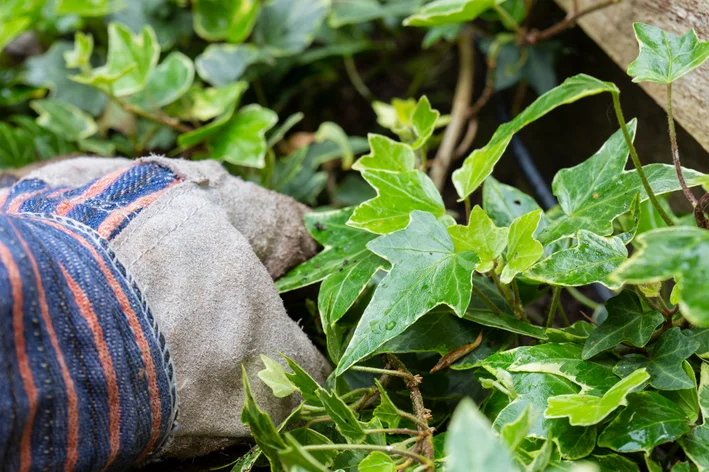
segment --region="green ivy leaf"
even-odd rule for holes
[[[421,4],[423,0],[359,0],[355,1],[349,0],[332,0],[332,11],[327,22],[331,28],[339,28],[346,25],[362,23],[378,19],[386,19],[406,16],[414,12]]]
[[[544,250],[542,244],[535,239],[534,235],[541,219],[542,214],[542,210],[536,210],[532,212],[516,218],[511,224],[509,228],[507,245],[506,262],[501,274],[501,281],[506,284],[510,283],[516,275],[527,270],[535,264],[543,254]]]
[[[549,398],[545,418],[559,418],[568,417],[570,424],[576,426],[591,426],[601,422],[620,406],[628,406],[627,398],[628,394],[641,388],[650,377],[645,369],[638,369],[630,375],[621,380],[612,387],[601,397],[583,394],[562,395]]]
[[[694,428],[690,433],[679,439],[679,443],[689,459],[696,465],[700,472],[709,470],[709,425],[705,424]]]
[[[586,459],[584,460],[598,465],[600,469],[600,472],[640,472],[640,469],[636,463],[625,457],[618,454],[610,453],[606,454],[594,454]]]
[[[155,69],[150,76],[145,89],[130,97],[130,102],[146,110],[153,110],[155,106],[163,107],[174,102],[184,95],[190,88],[193,82],[195,72],[194,65],[188,57],[180,52],[176,51],[169,54]]]
[[[320,124],[314,136],[315,142],[320,143],[330,141],[337,145],[340,150],[341,156],[341,166],[343,170],[349,170],[351,167],[354,160],[354,154],[349,145],[349,140],[347,135],[343,129],[337,124],[333,122],[327,121]]]
[[[140,91],[145,87],[159,59],[160,49],[154,30],[149,26],[145,26],[139,35],[133,35],[132,31],[126,26],[116,22],[111,22],[108,27],[109,44],[107,61],[104,66],[94,69],[90,73],[73,76],[72,79],[82,83],[93,85],[118,97],[130,95]]]
[[[194,0],[193,9],[194,30],[201,37],[209,41],[217,41],[224,40],[231,43],[240,43],[248,37],[254,27],[261,5],[260,0]]]
[[[537,210],[541,209],[537,203],[533,198],[514,187],[499,182],[491,176],[485,179],[483,190],[483,208],[497,226],[510,226],[513,221],[519,217]],[[543,216],[539,226],[546,226],[546,221]]]
[[[608,317],[589,336],[584,346],[582,355],[583,359],[588,359],[602,352],[613,348],[622,342],[626,342],[638,347],[643,347],[650,339],[655,330],[664,320],[663,315],[655,311],[645,311],[639,297],[636,293],[626,290],[606,302],[606,308],[608,312]]]
[[[709,418],[709,364],[704,362],[701,364],[700,381],[698,392],[698,401],[701,412],[705,423],[707,418]]]
[[[576,236],[576,246],[556,252],[535,264],[524,275],[530,279],[555,285],[566,286],[580,286],[595,283],[600,283],[612,289],[618,289],[621,284],[613,281],[609,277],[628,256],[627,250],[621,239],[617,237],[607,238],[585,230],[580,230]]]
[[[352,166],[352,170],[363,171],[367,170],[376,171],[403,172],[415,170],[416,157],[411,146],[393,140],[387,137],[375,134],[368,134],[368,140],[371,152],[357,160]]]
[[[374,417],[379,418],[382,422],[387,424],[389,428],[397,428],[400,422],[401,418],[398,413],[398,410],[392,401],[385,389],[376,378],[374,381],[380,395],[380,402],[373,412]]]
[[[333,444],[329,438],[318,432],[309,428],[297,428],[288,432],[301,446],[318,445],[329,445]],[[320,451],[309,451],[309,454],[318,462],[327,467],[331,466],[334,459],[338,454],[338,451],[334,450],[324,450]]]
[[[216,86],[226,85],[240,79],[247,67],[256,63],[272,61],[270,56],[251,44],[242,44],[238,45],[230,44],[211,44],[195,59],[195,64],[198,75],[206,82]]]
[[[248,425],[256,443],[266,456],[274,470],[280,470],[279,450],[284,449],[286,445],[281,438],[277,431],[268,414],[262,411],[257,404],[252,392],[250,383],[244,366],[242,364],[242,379],[244,390],[244,406],[242,410],[241,420],[244,424]]]
[[[453,173],[453,182],[461,201],[468,196],[488,177],[506,149],[514,134],[530,123],[540,118],[559,106],[574,102],[581,98],[605,92],[618,93],[617,87],[612,83],[604,82],[584,74],[581,74],[568,79],[558,86],[541,96],[522,112],[509,122],[499,127],[488,144],[484,147],[476,150],[466,158],[462,167]]]
[[[333,324],[343,316],[363,291],[374,274],[379,270],[389,268],[388,262],[376,255],[367,248],[367,244],[378,236],[352,227],[345,224],[352,214],[353,208],[307,214],[304,218],[306,227],[314,239],[324,247],[322,252],[292,270],[275,283],[280,293],[290,291],[323,280],[318,299],[318,306],[324,325]]]
[[[278,120],[276,113],[271,110],[252,103],[240,109],[209,141],[209,148],[213,159],[228,162],[232,164],[261,169],[265,167],[265,158],[267,150],[267,144],[265,136],[266,132],[274,126]]]
[[[366,438],[366,433],[357,419],[354,413],[345,403],[342,399],[337,396],[334,392],[331,393],[319,388],[318,395],[327,413],[335,424],[337,430],[351,443],[362,443]]]
[[[330,0],[300,0],[296,2],[289,0],[272,0],[264,5],[255,26],[253,38],[256,44],[265,49],[274,56],[287,56],[299,53],[304,50],[311,44],[318,29],[329,12]]]
[[[290,381],[301,394],[305,402],[311,405],[317,406],[321,406],[321,402],[317,392],[320,388],[317,382],[303,369],[294,361],[287,356],[281,354],[286,361],[293,372],[294,373],[285,373],[286,378]]]
[[[58,15],[76,15],[84,17],[99,17],[108,15],[119,10],[125,6],[125,0],[57,0],[54,9],[54,13]]]
[[[650,385],[659,390],[677,390],[694,388],[695,384],[684,370],[682,365],[683,361],[691,356],[699,348],[699,343],[682,335],[679,328],[671,328],[662,335],[651,348],[649,358],[639,355],[632,355],[622,360],[615,366],[614,371],[617,375],[626,376],[635,370],[644,367],[651,374]]]
[[[270,387],[275,397],[282,398],[287,397],[297,390],[296,386],[290,381],[286,375],[286,372],[283,366],[267,356],[260,354],[260,357],[266,368],[257,374],[260,379]]]
[[[411,145],[414,150],[418,149],[425,145],[432,135],[440,115],[438,111],[432,109],[428,98],[424,95],[419,100],[413,111],[411,118],[411,122],[415,137],[416,138]]]
[[[413,149],[421,148],[428,141],[439,122],[440,114],[437,110],[432,109],[428,98],[424,95],[417,101],[411,98],[405,100],[394,98],[390,104],[374,101],[372,106],[377,116],[377,120],[380,125],[396,133],[403,142],[410,143]]]
[[[508,228],[498,228],[494,223],[487,215],[483,209],[476,205],[471,212],[467,226],[457,225],[449,227],[448,231],[454,243],[456,251],[460,252],[465,251],[473,251],[480,257],[480,262],[476,270],[481,273],[487,272],[493,268],[494,261],[500,256],[507,245],[507,240]]]
[[[88,138],[96,133],[98,128],[95,122],[91,116],[71,104],[55,99],[43,99],[30,102],[32,109],[38,113],[37,124],[71,141],[76,141]]]
[[[517,471],[510,453],[493,432],[490,424],[486,417],[476,408],[472,400],[465,398],[459,403],[454,412],[447,431],[445,444],[446,460],[446,471],[451,472],[459,472],[482,471],[510,472]]]
[[[634,197],[639,193],[641,201],[646,201],[648,197],[636,170],[624,171],[630,151],[620,130],[610,137],[596,154],[577,166],[559,171],[553,180],[552,187],[566,216],[554,221],[540,236],[541,241],[553,241],[574,234],[581,229],[605,236],[613,233],[613,220],[622,214],[629,211]],[[655,194],[669,193],[681,189],[673,165],[652,164],[642,167]],[[706,180],[706,176],[693,170],[684,169],[683,173],[690,187],[700,185]],[[635,137],[638,121],[632,120],[627,124],[631,137]]]
[[[66,62],[66,68],[80,68],[90,66],[90,61],[94,45],[93,36],[90,34],[85,34],[79,31],[75,35],[74,49],[69,51],[64,52],[63,56]]]
[[[489,312],[471,311],[467,311],[464,318],[482,325],[507,331],[512,333],[519,334],[546,341],[547,337],[544,328],[527,323],[507,314],[497,314]]]
[[[638,244],[638,249],[628,261],[621,265],[611,278],[619,282],[638,284],[662,281],[674,277],[680,290],[680,299],[679,303],[683,316],[696,326],[705,327],[709,326],[709,300],[704,295],[704,286],[709,277],[709,232],[699,228],[675,226],[651,231],[638,235],[635,240]]]
[[[660,394],[669,399],[682,408],[685,412],[689,423],[695,424],[699,416],[700,406],[699,406],[697,386],[696,376],[692,367],[688,361],[685,361],[681,364],[683,369],[692,382],[692,387],[685,389],[669,391],[661,391]]]
[[[404,26],[417,26],[430,27],[456,23],[462,23],[474,20],[484,12],[504,2],[504,0],[437,0],[423,6],[419,11],[404,20]]]
[[[389,456],[381,452],[376,451],[369,454],[366,458],[362,460],[358,466],[358,472],[396,472],[396,464]]]
[[[639,82],[648,81],[669,84],[696,68],[709,58],[709,41],[704,42],[699,41],[693,29],[681,37],[667,33],[658,27],[635,22],[633,26],[639,46],[639,56],[628,66],[627,73],[633,78],[633,82]]]
[[[0,29],[0,51],[1,51],[17,37],[29,28],[32,24],[32,19],[29,17],[8,18],[0,18],[2,22],[2,29]]]
[[[419,318],[438,305],[445,304],[452,308],[458,316],[463,316],[470,301],[473,271],[479,260],[475,253],[468,251],[456,254],[454,245],[444,226],[429,213],[415,211],[410,214],[412,219],[406,229],[378,238],[367,245],[370,250],[392,263],[392,269],[378,286],[358,325],[337,369],[337,375],[341,374],[355,363],[374,352],[387,341],[402,333]]]
[[[531,406],[527,404],[527,406],[516,420],[503,425],[500,431],[500,437],[501,439],[511,451],[515,451],[520,444],[527,436],[529,431],[534,423],[534,418],[531,412]]]
[[[439,192],[429,177],[420,170],[394,173],[386,171],[362,171],[362,177],[373,187],[377,190],[377,197],[367,201],[358,206],[349,220],[348,225],[378,234],[387,234],[405,228],[409,221],[409,216],[412,211],[417,210],[428,212],[439,218],[446,217],[445,206]]]
[[[649,453],[657,445],[676,440],[689,431],[689,427],[683,410],[673,403],[656,392],[641,392],[629,394],[627,399],[628,405],[604,430],[599,436],[597,445],[624,453],[642,451]]]
[[[596,328],[593,324],[580,320],[567,327],[563,328],[546,328],[545,332],[550,341],[550,342],[561,343],[565,343],[569,342],[579,344],[584,344],[590,335]]]
[[[322,464],[312,455],[299,444],[297,440],[289,433],[285,433],[284,436],[286,447],[279,451],[279,456],[285,469],[290,471],[319,472],[330,472],[328,468]]]

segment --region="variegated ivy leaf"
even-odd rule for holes
[[[615,410],[621,406],[627,406],[627,398],[628,394],[641,388],[650,377],[645,369],[639,369],[617,383],[601,397],[583,394],[562,395],[549,398],[548,407],[544,415],[548,418],[559,418],[568,417],[570,425],[579,426],[588,426],[597,424],[602,421]]]
[[[514,219],[526,214],[530,213],[541,208],[533,198],[514,187],[501,183],[490,175],[485,181],[483,188],[483,207],[485,211],[496,225],[501,226],[510,226]],[[540,227],[545,227],[547,224],[546,217],[542,216],[540,223]]]
[[[692,429],[690,433],[679,439],[679,443],[689,459],[695,464],[700,472],[704,472],[709,470],[709,424],[706,423]]]
[[[498,228],[488,216],[483,209],[476,205],[471,212],[469,218],[468,226],[458,225],[449,227],[448,231],[454,243],[456,251],[460,252],[468,250],[476,253],[481,260],[476,270],[481,273],[487,272],[493,268],[494,261],[500,256],[507,245],[508,228]]]
[[[108,35],[109,41],[107,61],[105,65],[92,70],[88,73],[72,77],[72,79],[82,83],[92,85],[118,97],[134,94],[144,88],[158,61],[160,53],[160,48],[154,30],[149,26],[145,26],[139,35],[134,35],[128,27],[116,22],[111,22],[108,27]]]
[[[224,40],[231,43],[240,43],[248,37],[254,27],[261,5],[260,0],[194,0],[192,4],[192,9],[195,32],[201,37],[209,41],[217,41]]]
[[[566,80],[560,85],[541,96],[522,112],[509,122],[504,124],[499,127],[488,144],[484,147],[476,150],[466,158],[462,167],[453,173],[453,182],[461,201],[477,189],[480,184],[490,175],[495,165],[499,161],[515,133],[548,113],[559,106],[574,102],[581,98],[605,92],[618,93],[617,87],[612,83],[604,82],[587,75],[581,74]]]
[[[264,4],[254,28],[253,38],[254,42],[274,56],[288,56],[301,52],[310,45],[329,10],[330,0],[299,0],[295,2],[291,0],[273,0]]]
[[[411,98],[406,100],[394,98],[390,104],[376,101],[372,105],[377,115],[377,120],[380,125],[396,133],[404,142],[409,143],[414,150],[423,146],[431,136],[439,121],[440,113],[432,109],[428,98],[424,95],[417,101]]]
[[[196,70],[200,78],[212,85],[217,86],[227,85],[240,79],[247,67],[254,63],[265,62],[272,60],[269,55],[265,53],[253,45],[247,44],[210,44],[195,60]]]
[[[532,212],[517,218],[511,223],[508,234],[507,240],[506,263],[501,274],[501,281],[506,284],[511,282],[516,275],[529,269],[543,255],[544,249],[541,243],[533,237],[541,220],[542,210],[536,210]]]
[[[639,56],[628,66],[627,73],[633,78],[633,82],[639,82],[648,81],[669,84],[696,68],[709,58],[709,41],[698,41],[697,35],[693,29],[682,36],[676,36],[668,33],[657,27],[635,22],[633,26],[639,46]]]
[[[613,348],[623,342],[629,343],[637,347],[643,347],[650,339],[655,330],[664,321],[664,317],[658,312],[652,310],[648,311],[645,310],[638,295],[632,291],[626,290],[606,302],[607,318],[591,333],[585,343],[582,355],[583,359],[588,359],[602,352]]]
[[[416,26],[431,27],[450,24],[461,23],[473,20],[496,5],[503,3],[505,0],[437,0],[423,6],[414,14],[404,20],[404,25],[409,26]]]
[[[704,362],[701,364],[700,381],[698,392],[698,401],[705,424],[709,418],[709,364]]]
[[[56,99],[33,100],[29,105],[40,115],[37,119],[37,124],[70,141],[78,141],[89,137],[96,133],[98,129],[97,125],[94,120],[90,115],[76,107],[66,102]]]
[[[392,265],[390,272],[379,284],[357,327],[337,369],[337,375],[341,374],[358,361],[373,353],[386,342],[402,333],[418,319],[436,306],[444,304],[452,308],[458,316],[463,316],[471,298],[473,272],[480,259],[472,251],[456,252],[454,244],[444,225],[429,213],[413,210],[407,228],[381,237],[367,244],[371,251],[388,260]]]
[[[626,260],[628,255],[627,250],[621,239],[617,237],[607,238],[585,230],[580,230],[576,236],[576,244],[572,247],[554,253],[540,261],[524,274],[528,278],[541,282],[564,286],[580,286],[595,283],[600,283],[612,289],[619,288],[621,284],[611,280],[609,276],[614,271]]]
[[[675,226],[650,231],[639,235],[635,240],[639,248],[628,261],[620,266],[611,278],[620,283],[640,284],[666,280],[674,277],[679,288],[679,303],[682,315],[696,326],[709,327],[709,300],[703,292],[709,275],[709,231],[695,227]]]
[[[279,398],[283,398],[289,396],[297,390],[296,386],[290,381],[283,366],[267,356],[260,354],[260,357],[263,363],[266,368],[258,372],[257,375],[264,383],[270,387],[274,395]]]
[[[209,141],[209,148],[213,159],[227,162],[238,165],[262,169],[265,165],[265,158],[267,150],[267,145],[265,133],[277,123],[278,118],[275,112],[256,104],[251,104],[240,109]]]
[[[130,102],[146,110],[152,110],[155,106],[162,107],[174,102],[184,95],[191,87],[194,79],[195,71],[194,65],[190,58],[180,52],[176,51],[169,54],[153,71],[144,89],[130,97]]]
[[[93,50],[94,45],[93,36],[90,34],[85,34],[81,32],[77,32],[75,35],[74,49],[69,51],[64,52],[63,56],[66,62],[66,68],[82,68],[90,65],[90,60]]]
[[[400,143],[382,135],[372,134],[368,134],[368,140],[371,152],[357,160],[352,166],[353,170],[363,171],[368,170],[378,171],[401,172],[412,171],[415,167],[416,156],[411,147],[406,144]]]
[[[695,383],[685,371],[682,363],[693,354],[700,347],[698,342],[681,334],[681,329],[676,327],[668,330],[653,344],[648,357],[635,354],[629,356],[619,362],[613,369],[615,373],[623,377],[640,368],[646,368],[650,376],[650,385],[659,390],[681,390],[695,387]]]
[[[366,245],[378,236],[369,232],[350,227],[345,224],[353,212],[353,207],[340,210],[305,214],[304,220],[306,227],[314,239],[323,246],[324,250],[314,257],[295,268],[275,283],[281,293],[293,290],[323,280],[318,299],[318,305],[323,326],[334,324],[344,315],[363,291],[374,274],[380,269],[388,269],[389,263],[369,250]]]
[[[648,197],[636,170],[624,171],[630,151],[620,129],[608,139],[596,154],[577,166],[558,171],[551,186],[565,215],[553,221],[540,235],[540,241],[549,242],[574,234],[579,230],[586,230],[604,236],[613,234],[613,220],[630,209],[633,198],[639,193],[641,201],[646,201]],[[651,164],[643,168],[653,190],[657,195],[672,192],[681,189],[673,165]],[[685,168],[683,173],[690,187],[699,185],[706,181],[706,175]],[[627,124],[631,137],[635,137],[638,121],[632,120]]]

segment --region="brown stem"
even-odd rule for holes
[[[667,85],[667,115],[672,154],[672,158],[679,181],[681,187],[687,199],[691,202],[693,206],[696,206],[698,202],[696,198],[688,187],[683,175],[678,148],[672,106],[672,82]]]
[[[472,98],[474,74],[474,36],[471,29],[465,28],[458,38],[459,62],[459,73],[454,95],[450,121],[446,128],[442,141],[431,167],[430,176],[439,191],[443,190],[454,155],[455,147],[465,123],[465,114]]]
[[[182,133],[192,131],[192,128],[183,124],[177,120],[161,113],[159,114],[154,114],[132,104],[121,101],[120,99],[114,98],[119,105],[126,111],[143,118],[154,122],[162,124]]]
[[[622,0],[605,0],[581,10],[580,11],[576,5],[564,20],[544,30],[531,32],[524,37],[524,41],[529,44],[535,44],[542,40],[547,39],[556,35],[565,30],[573,27],[581,17],[590,14],[607,7],[620,2]]]
[[[709,222],[706,217],[704,213],[704,209],[709,203],[709,193],[705,193],[700,199],[694,209],[694,217],[696,222],[698,226],[702,228],[709,229]]]
[[[452,351],[444,355],[434,367],[430,371],[430,373],[434,373],[448,367],[456,361],[475,350],[482,343],[483,335],[482,328],[476,339],[473,343],[467,344]]]

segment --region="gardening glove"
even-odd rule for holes
[[[286,312],[271,280],[313,254],[317,248],[300,222],[307,208],[291,199],[230,176],[214,161],[193,162],[152,157],[139,160],[82,158],[61,161],[36,170],[0,194],[0,362],[10,381],[0,384],[0,455],[3,470],[123,470],[157,455],[185,457],[203,454],[249,437],[249,431],[239,420],[243,399],[241,364],[251,376],[261,369],[259,353],[278,359],[279,352],[290,356],[322,382],[330,371],[328,363]],[[264,384],[254,383],[254,393],[262,407],[278,422],[296,405],[293,398],[275,399]]]

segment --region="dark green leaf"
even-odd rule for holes
[[[545,332],[550,341],[550,342],[561,343],[571,342],[574,343],[581,344],[585,343],[589,336],[596,328],[595,326],[588,322],[580,320],[565,328],[547,328]]]
[[[301,446],[333,444],[332,441],[322,434],[309,428],[298,428],[290,431],[290,434]],[[338,451],[333,449],[333,450],[312,451],[308,453],[319,462],[326,466],[330,466],[337,455]]]
[[[321,402],[317,392],[320,388],[317,382],[303,369],[294,361],[287,356],[282,355],[290,367],[293,371],[293,373],[285,373],[285,375],[300,392],[305,402],[314,406],[320,406]]]
[[[679,439],[679,443],[689,459],[698,467],[700,471],[704,471],[709,470],[709,425],[705,424],[694,428],[689,434]]]
[[[253,45],[211,44],[196,58],[195,63],[197,72],[204,81],[216,86],[226,85],[239,80],[246,69],[249,65],[260,62],[266,62],[270,60],[270,56],[264,53]]]
[[[328,12],[330,2],[325,0],[300,0],[296,2],[289,0],[272,0],[263,6],[254,30],[253,40],[260,46],[275,56],[288,56],[302,51],[309,46]]]
[[[376,418],[380,419],[382,422],[387,424],[389,428],[397,428],[400,422],[401,418],[397,412],[398,410],[390,398],[384,387],[380,383],[376,378],[374,382],[380,394],[380,404],[374,409],[373,414]]]
[[[279,452],[280,458],[286,470],[292,471],[305,472],[329,472],[329,469],[318,461],[315,457],[305,450],[291,434],[285,432],[284,439],[287,447]]]
[[[328,414],[335,424],[338,431],[351,443],[362,443],[366,437],[366,433],[357,419],[354,413],[336,393],[327,391],[319,388],[318,395]]]

